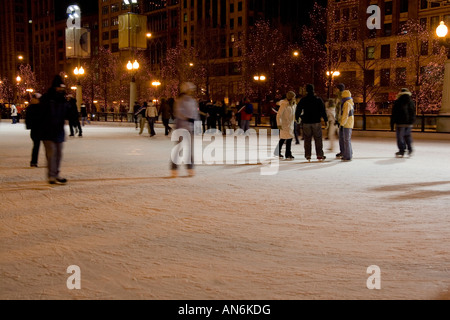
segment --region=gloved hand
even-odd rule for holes
[[[278,125],[278,130],[282,131],[280,130],[282,130],[282,126],[280,125]]]
[[[340,126],[339,122],[337,120],[335,123],[335,126],[339,128]]]

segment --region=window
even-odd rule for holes
[[[422,41],[421,44],[420,53],[422,56],[426,56],[428,55],[429,47],[428,41]]]
[[[243,23],[243,18],[242,17],[238,17],[238,26],[242,27]]]
[[[351,12],[351,18],[354,20],[358,20],[358,8],[356,7],[352,7]]]
[[[230,4],[230,13],[234,13],[234,4]]]
[[[243,10],[243,4],[244,3],[240,2],[238,4],[238,10],[239,12]]]
[[[103,6],[102,9],[102,14],[105,15],[109,13],[109,6]]]
[[[108,27],[109,25],[109,20],[107,19],[103,19],[102,23],[102,27]]]
[[[340,10],[338,9],[337,8],[334,12],[334,18],[335,22],[339,22],[340,20]]]
[[[420,21],[420,25],[425,31],[427,28],[427,18],[421,18]]]
[[[407,43],[398,43],[397,46],[397,52],[396,56],[399,58],[402,57],[406,57],[407,51]]]
[[[233,57],[233,48],[229,48],[229,57]]]
[[[386,2],[385,5],[385,15],[392,15],[393,7],[393,3],[391,0],[390,2]]]
[[[342,49],[341,52],[341,62],[347,62],[347,51],[346,49]]]
[[[119,36],[119,32],[116,28],[116,30],[112,30],[111,33],[111,39],[117,39]]]
[[[119,21],[118,17],[114,17],[112,18],[111,19],[111,26],[115,26],[119,25]]]
[[[234,19],[230,19],[230,29],[234,29]]]
[[[401,0],[400,3],[400,13],[404,13],[408,12],[408,6],[409,0]]]
[[[381,69],[380,72],[380,86],[383,87],[389,87],[390,85],[390,69]]]
[[[344,29],[342,33],[342,41],[344,41],[344,42],[349,40],[349,29]]]
[[[184,22],[188,22],[188,15],[186,12],[184,15],[183,21],[184,19]]]
[[[111,51],[114,52],[118,52],[119,50],[119,44],[117,43],[113,43],[111,46]]]
[[[102,35],[102,40],[109,40],[109,32],[103,32]]]
[[[433,33],[435,31],[438,26],[439,26],[440,22],[439,16],[433,16],[432,18],[431,16],[430,23],[430,27]]]
[[[384,24],[384,36],[391,36],[392,34],[392,23],[386,23],[388,24]]]
[[[119,3],[114,3],[116,4],[112,4],[111,7],[111,13],[114,13],[119,11],[120,10],[120,6]]]
[[[365,70],[364,73],[364,82],[366,86],[374,86],[375,76],[375,70]]]
[[[426,0],[421,0],[420,8],[423,9],[427,9],[428,5],[428,1]]]
[[[357,33],[357,28],[352,28],[350,37],[352,41],[353,39],[353,41],[357,40],[357,36],[358,32]]]
[[[335,30],[334,39],[335,42],[339,42],[340,40],[340,30]]]
[[[350,9],[348,8],[344,8],[342,12],[342,17],[343,21],[348,21],[350,16]]]
[[[366,48],[366,58],[367,60],[371,60],[375,59],[375,48],[374,46],[370,46]]]
[[[402,86],[406,85],[406,68],[396,68],[396,83],[398,86]]]
[[[382,45],[381,48],[381,59],[390,59],[390,45],[388,44],[384,45]]]
[[[235,36],[236,35],[232,34],[230,36],[230,42],[233,42],[231,43],[235,42]]]
[[[352,49],[354,48],[350,49],[350,61],[355,62],[356,60],[356,49]]]

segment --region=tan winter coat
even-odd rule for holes
[[[287,99],[284,99],[279,102],[280,107],[277,116],[277,125],[282,127],[280,131],[280,139],[294,139],[294,125],[296,106],[295,102],[290,103]]]

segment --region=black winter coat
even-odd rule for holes
[[[313,94],[308,94],[307,96],[301,99],[296,109],[295,119],[297,120],[301,117],[303,123],[309,124],[320,123],[322,118],[323,118],[326,123],[328,120],[324,103],[322,99],[318,97]]]
[[[65,132],[64,130],[65,120],[68,120],[68,114],[69,104],[65,97],[65,93],[56,91],[55,88],[50,88],[41,98],[41,110],[40,115],[41,119],[39,127],[39,132],[42,140],[48,140],[60,143],[64,142],[65,138]]]
[[[413,125],[415,121],[416,117],[415,110],[415,104],[410,95],[408,94],[402,94],[395,102],[392,110],[391,123],[391,129],[394,129],[394,124],[401,125]]]

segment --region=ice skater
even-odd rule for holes
[[[183,149],[183,154],[186,155],[188,174],[191,177],[195,175],[194,166],[194,122],[200,119],[198,102],[193,97],[196,91],[196,86],[190,82],[184,82],[180,88],[180,95],[175,102],[174,111],[176,129],[182,129],[187,130],[190,135],[190,141],[187,143],[183,143],[179,141],[176,147],[179,147],[183,144],[186,149]],[[178,175],[178,171],[180,160],[179,149],[177,151],[172,159],[171,168],[171,177],[175,179]]]
[[[350,90],[344,90],[342,93],[342,107],[340,115],[340,119],[339,138],[341,148],[342,156],[342,161],[351,161],[353,156],[352,144],[351,142],[352,132],[354,125],[354,104]]]
[[[415,111],[415,106],[414,102],[411,97],[412,93],[406,88],[403,88],[398,94],[392,110],[391,123],[391,130],[394,130],[394,125],[396,129],[397,145],[399,150],[396,154],[397,157],[403,157],[407,149],[408,151],[408,155],[411,156],[413,152],[412,128],[416,118]]]
[[[309,162],[311,159],[312,139],[314,136],[316,155],[318,160],[321,161],[327,159],[323,152],[322,127],[321,123],[322,117],[326,124],[328,119],[323,101],[321,98],[315,95],[313,84],[307,84],[306,89],[307,95],[301,99],[297,108],[295,117],[298,122],[300,118],[303,124],[304,147],[305,153],[305,157]]]
[[[286,160],[292,160],[295,158],[292,154],[291,148],[294,137],[294,125],[296,105],[296,99],[295,101],[296,94],[290,90],[286,95],[286,99],[281,100],[279,103],[280,107],[276,117],[278,129],[280,130],[280,138],[279,143],[275,151],[275,156],[278,156],[279,158],[283,158],[282,152],[282,148],[285,142],[286,144],[285,156]]]

